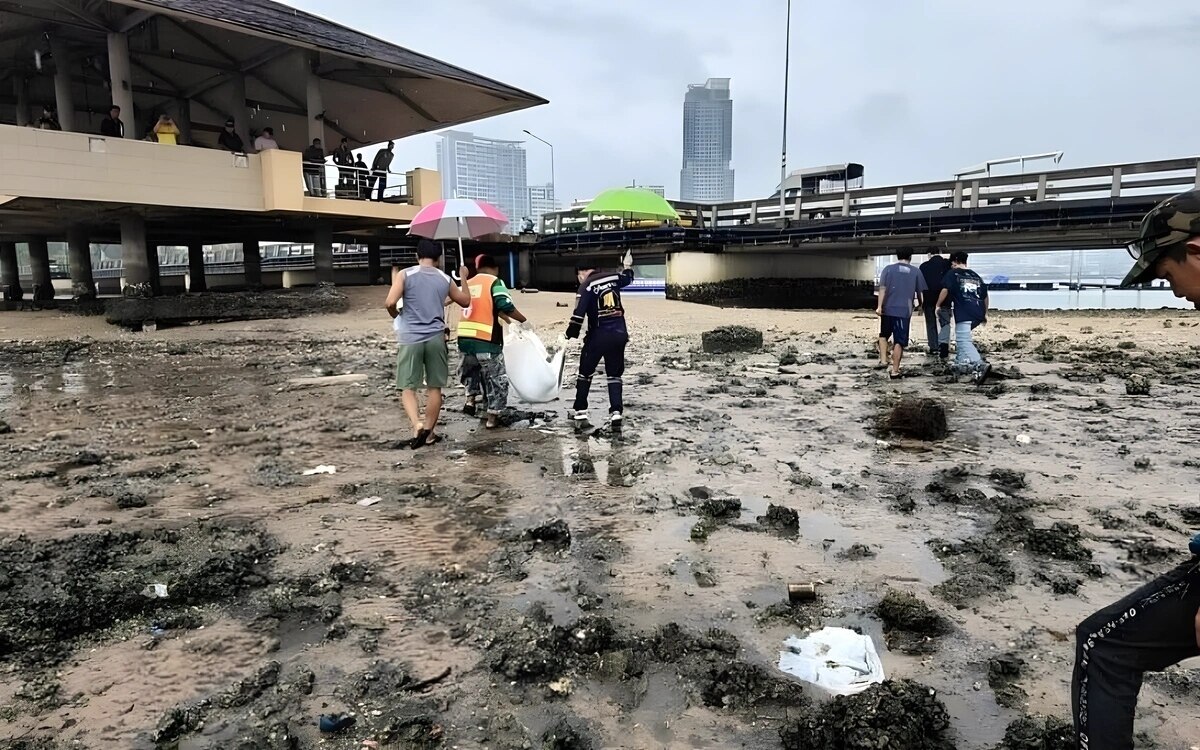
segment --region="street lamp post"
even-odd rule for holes
[[[558,201],[557,198],[556,175],[554,159],[554,147],[551,143],[527,130],[523,130],[524,133],[548,146],[550,150],[552,179],[551,180],[551,189],[554,196],[553,202],[556,209]]]
[[[783,125],[781,159],[780,204],[780,223],[782,227],[786,222],[785,216],[786,208],[786,192],[785,188],[787,176],[787,135],[788,101],[790,69],[790,38],[792,1],[787,0],[787,18],[785,32],[785,69],[783,99]]]

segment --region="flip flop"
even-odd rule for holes
[[[427,447],[435,445],[443,441],[445,439],[440,434],[434,433],[426,433],[425,442],[419,447]]]
[[[411,449],[415,450],[423,446],[430,433],[429,431],[422,428],[418,432],[416,436],[411,439],[409,446]]]

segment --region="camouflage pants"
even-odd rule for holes
[[[503,354],[479,353],[477,354],[464,354],[462,366],[462,380],[467,389],[467,396],[476,400],[481,396],[486,397],[488,414],[499,415],[507,406],[509,385],[504,362]]]

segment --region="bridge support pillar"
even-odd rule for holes
[[[667,298],[706,304],[733,304],[738,306],[789,309],[865,309],[874,305],[874,263],[867,257],[818,256],[784,251],[753,251],[731,246],[724,253],[672,252],[667,255]]]
[[[314,231],[314,253],[315,279],[318,284],[326,283],[334,284],[333,249],[332,227],[328,224],[321,224]]]
[[[752,224],[756,224],[758,219],[758,206],[757,202],[752,202],[750,206],[750,211],[749,216],[748,223]]]
[[[190,242],[188,246],[188,255],[189,277],[188,292],[193,293],[202,293],[207,291],[207,282],[205,274],[204,253],[204,245],[199,242]]]
[[[904,192],[903,187],[898,187],[896,191],[895,208],[895,213],[899,214],[903,213],[904,205]]]
[[[377,240],[370,240],[367,244],[368,268],[368,284],[373,285],[382,283],[381,260],[381,243]]]
[[[956,182],[953,190],[952,207],[955,209],[961,209],[963,201],[963,186],[961,182]]]
[[[246,286],[250,289],[260,289],[262,285],[261,258],[259,242],[253,239],[242,242],[243,258],[243,270]]]
[[[81,225],[74,225],[68,228],[67,236],[70,272],[71,276],[73,297],[78,300],[91,300],[96,298],[96,287],[93,274],[90,243],[87,228]]]
[[[532,251],[528,249],[521,249],[518,255],[518,274],[519,286],[523,288],[532,285]]]
[[[1113,170],[1111,192],[1111,198],[1115,199],[1120,197],[1122,184],[1122,171],[1120,167],[1115,167]]]
[[[51,274],[47,239],[43,237],[34,237],[28,241],[28,251],[30,259],[34,301],[45,301],[52,300],[55,295]]]
[[[21,301],[24,297],[24,292],[21,286],[17,256],[16,243],[4,241],[0,243],[0,287],[2,287],[4,301]]]
[[[146,237],[144,217],[136,214],[126,214],[120,219],[121,235],[121,250],[123,271],[125,283],[121,293],[127,297],[154,297],[154,288],[151,282],[152,277],[150,259]],[[155,261],[154,265],[155,275],[157,271],[157,248],[154,248]]]

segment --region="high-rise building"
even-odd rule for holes
[[[515,234],[520,231],[521,221],[530,214],[525,151],[521,142],[481,138],[467,132],[450,130],[443,132],[437,146],[438,168],[441,176],[443,198],[471,198],[487,201],[501,210],[510,220],[508,231]]]
[[[730,78],[712,78],[704,84],[689,85],[685,98],[683,118],[683,167],[681,171],[681,200],[708,203],[734,200],[734,172],[731,167],[733,103],[730,94]]]
[[[535,226],[539,226],[541,215],[558,211],[558,204],[555,196],[553,183],[528,187],[529,199],[529,216],[534,222]]]

